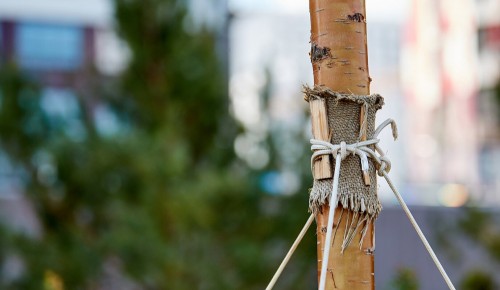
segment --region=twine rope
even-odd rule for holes
[[[450,290],[455,290],[454,286],[442,265],[436,255],[426,238],[424,234],[421,230],[402,197],[398,190],[396,189],[392,181],[389,177],[386,172],[382,172],[382,174],[385,179],[393,192],[408,218],[418,235],[432,259],[441,274],[447,285]]]
[[[394,185],[388,174],[391,168],[390,160],[386,157],[383,151],[378,145],[379,139],[377,139],[378,135],[384,128],[390,124],[391,126],[394,139],[397,139],[397,127],[393,119],[388,119],[378,126],[374,133],[373,139],[348,145],[342,142],[338,145],[334,145],[328,142],[314,139],[311,139],[311,148],[314,152],[310,161],[313,167],[315,159],[323,155],[329,155],[336,156],[336,162],[332,193],[330,200],[335,197],[335,202],[330,204],[336,206],[336,199],[338,183],[338,173],[340,170],[340,160],[346,159],[347,151],[360,157],[362,171],[368,170],[368,156],[372,159],[376,165],[377,172],[379,176],[384,177],[397,199],[432,259],[444,279],[450,290],[456,290],[439,260],[434,252],[403,199],[401,195]],[[327,229],[327,233],[323,255],[319,289],[324,290],[326,282],[326,273],[328,262],[334,216],[334,210],[330,210]],[[369,149],[368,145],[374,145],[375,151]]]
[[[336,161],[332,189],[329,199],[329,204],[336,206],[337,200],[338,183],[341,163],[349,154],[358,155],[360,159],[361,167],[362,171],[368,171],[368,158],[372,159],[376,166],[377,174],[385,179],[396,197],[406,215],[411,223],[450,290],[456,290],[450,279],[436,255],[403,199],[401,195],[394,185],[388,174],[391,168],[391,163],[379,146],[377,137],[384,128],[391,124],[392,134],[396,141],[398,135],[396,124],[393,119],[388,119],[376,128],[372,139],[347,145],[344,141],[339,144],[333,144],[321,140],[311,139],[313,154],[311,158],[311,167],[314,171],[314,161],[319,157],[325,155],[330,155],[334,156]],[[323,252],[321,272],[320,277],[319,290],[324,290],[326,283],[326,277],[332,233],[335,209],[331,209],[329,213],[327,230]],[[296,240],[278,269],[266,290],[271,290],[305,233],[311,224],[314,214],[312,214]],[[375,151],[369,148],[370,145],[374,146]]]
[[[277,280],[290,259],[292,255],[301,241],[314,219],[314,214],[311,214],[295,241],[280,265],[270,282],[266,288],[266,290],[271,290],[274,286]]]

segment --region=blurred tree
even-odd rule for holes
[[[483,210],[473,207],[467,208],[467,209],[463,218],[459,220],[457,226],[460,232],[466,234],[468,238],[476,242],[486,249],[495,262],[500,264],[500,232],[498,228],[497,223],[492,215],[485,210]]]
[[[500,112],[500,79],[498,79],[495,85],[492,89],[493,98],[495,107],[496,107],[496,112]],[[500,128],[500,114],[498,114],[496,119],[499,130]]]
[[[460,289],[465,290],[490,290],[499,289],[495,286],[495,282],[492,277],[488,274],[478,270],[470,272],[463,278]]]
[[[412,270],[404,268],[400,268],[402,269],[399,269],[393,281],[392,281],[390,289],[395,290],[418,290],[419,288],[418,280]]]
[[[249,169],[234,156],[232,147],[238,129],[228,114],[227,84],[220,71],[221,62],[215,57],[213,32],[209,28],[195,27],[186,7],[185,0],[115,0],[116,24],[119,33],[131,50],[131,59],[128,67],[117,80],[106,80],[81,92],[77,104],[78,109],[71,118],[52,115],[43,105],[43,97],[35,84],[13,65],[3,65],[0,74],[0,147],[22,179],[25,196],[34,207],[41,230],[40,236],[22,233],[4,225],[0,229],[0,258],[4,262],[11,257],[22,262],[22,272],[16,277],[0,276],[1,289],[214,289],[261,289],[268,281],[306,217],[307,197],[306,193],[284,198],[267,195],[258,188],[260,173]],[[306,250],[289,267],[288,274],[281,285],[287,289],[302,289],[314,282],[314,259],[315,251]],[[104,130],[98,115],[100,109],[115,119],[114,130]],[[304,249],[314,249],[314,235],[305,241]],[[269,164],[268,168],[278,167],[277,162]],[[312,273],[310,280],[305,279],[305,273]]]
[[[476,247],[482,248],[486,254],[490,259],[485,263],[490,265],[482,270],[472,269],[468,269],[464,276],[461,280],[460,289],[496,289],[495,283],[496,273],[500,264],[500,236],[498,226],[498,219],[490,209],[477,207],[473,202],[469,202],[469,206],[462,208],[463,213],[459,219],[448,224],[440,224],[437,229],[442,233],[438,235],[441,250],[445,253],[457,264],[461,264],[466,257],[460,248],[456,246],[456,241],[461,240],[465,238],[474,243]]]

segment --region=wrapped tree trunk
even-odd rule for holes
[[[373,129],[375,111],[383,104],[381,98],[368,96],[370,81],[368,66],[365,12],[365,0],[310,0],[311,36],[311,60],[313,68],[315,89],[306,92],[306,98],[310,103],[314,138],[336,143],[342,141],[354,143],[358,140],[365,140]],[[332,210],[336,210],[333,228],[333,235],[327,270],[326,289],[345,289],[354,290],[375,288],[374,265],[374,234],[373,223],[381,208],[376,195],[376,178],[373,164],[370,164],[370,173],[363,175],[359,169],[359,161],[354,160],[355,156],[349,156],[345,160],[340,171],[339,203],[332,206]],[[315,180],[311,201],[311,208],[316,215],[318,247],[318,279],[319,281],[323,252],[327,225],[330,208],[324,192],[330,193],[332,173],[332,161],[329,156],[323,156],[315,162],[313,173]],[[351,196],[360,192],[360,198],[357,203]],[[354,95],[361,95],[365,98],[360,98]],[[326,188],[322,194],[321,187]],[[341,194],[345,195],[343,200]]]

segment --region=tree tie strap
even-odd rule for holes
[[[338,144],[332,144],[326,141],[311,139],[311,149],[313,152],[311,159],[311,165],[313,169],[315,159],[324,155],[332,155],[335,159],[335,167],[331,193],[329,197],[329,204],[336,206],[338,202],[338,188],[341,163],[349,154],[359,155],[362,171],[368,171],[368,158],[372,159],[376,166],[376,170],[379,176],[384,177],[394,194],[432,259],[445,281],[450,290],[456,290],[443,267],[410,211],[399,192],[394,185],[388,174],[391,168],[391,163],[378,144],[380,140],[377,138],[381,131],[390,124],[394,140],[398,136],[396,124],[393,119],[388,119],[378,126],[375,131],[372,139],[352,144],[347,144],[343,141]],[[319,290],[324,290],[326,283],[326,275],[330,249],[335,209],[331,209],[329,213],[327,230],[325,242],[325,246],[323,250],[322,263],[319,286]],[[286,264],[311,223],[311,220],[314,216],[314,212],[308,220],[288,254],[266,289],[271,290]],[[345,241],[341,248],[343,252],[349,243]],[[373,145],[375,151],[368,147]]]
[[[313,152],[311,159],[311,168],[314,169],[314,161],[319,157],[325,155],[331,155],[334,157],[340,153],[341,160],[343,160],[348,156],[347,152],[360,157],[362,171],[369,171],[368,156],[378,165],[377,170],[379,176],[383,176],[382,172],[388,173],[391,168],[391,163],[382,150],[378,145],[380,140],[377,138],[379,134],[384,128],[390,124],[392,131],[394,140],[396,140],[398,136],[396,122],[392,119],[388,119],[376,128],[372,139],[365,141],[357,142],[353,144],[347,144],[343,141],[335,145],[325,141],[314,139],[310,139],[311,149]],[[375,151],[367,146],[374,145]]]

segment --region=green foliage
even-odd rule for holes
[[[500,79],[498,79],[496,84],[493,88],[493,93],[494,101],[497,107],[497,111],[498,110],[500,109]],[[500,116],[498,116],[497,119],[498,122],[500,122]]]
[[[399,269],[393,281],[392,281],[390,289],[395,290],[418,290],[419,288],[418,280],[412,270],[404,268],[400,268],[402,269]]]
[[[477,208],[472,207],[467,209],[467,211],[463,218],[458,223],[458,228],[471,239],[475,241],[485,248],[491,256],[497,263],[500,262],[500,235],[498,227],[496,223],[492,218],[491,214]]]
[[[466,277],[463,278],[460,289],[465,290],[491,290],[498,289],[495,284],[493,278],[489,275],[479,270],[475,270],[468,273]]]
[[[125,72],[117,80],[106,80],[89,89],[96,95],[91,99],[84,91],[79,94],[77,102],[78,109],[71,122],[78,124],[78,134],[68,125],[69,121],[50,114],[42,107],[42,96],[35,83],[13,65],[3,66],[0,75],[1,106],[0,113],[1,149],[22,178],[25,196],[34,207],[41,230],[41,235],[29,235],[13,230],[8,226],[0,226],[0,260],[15,256],[23,262],[23,270],[19,277],[0,279],[0,289],[55,289],[59,280],[66,289],[104,289],[101,281],[109,279],[109,268],[119,273],[119,281],[145,289],[263,289],[306,217],[307,193],[286,198],[272,197],[258,190],[259,173],[246,168],[232,153],[233,141],[237,132],[236,126],[228,115],[226,84],[215,54],[213,32],[207,29],[189,30],[190,20],[184,1],[164,0],[116,0],[116,28],[131,50],[131,61]],[[289,289],[304,289],[314,281],[305,279],[305,274],[314,264],[314,241],[312,236],[301,249],[309,249],[296,255],[308,257],[292,261],[289,270],[295,272],[282,282]],[[110,109],[119,122],[120,130],[110,135],[100,133],[94,110],[96,104]],[[274,204],[274,210],[269,212],[264,204]],[[278,165],[269,164],[268,170]]]

